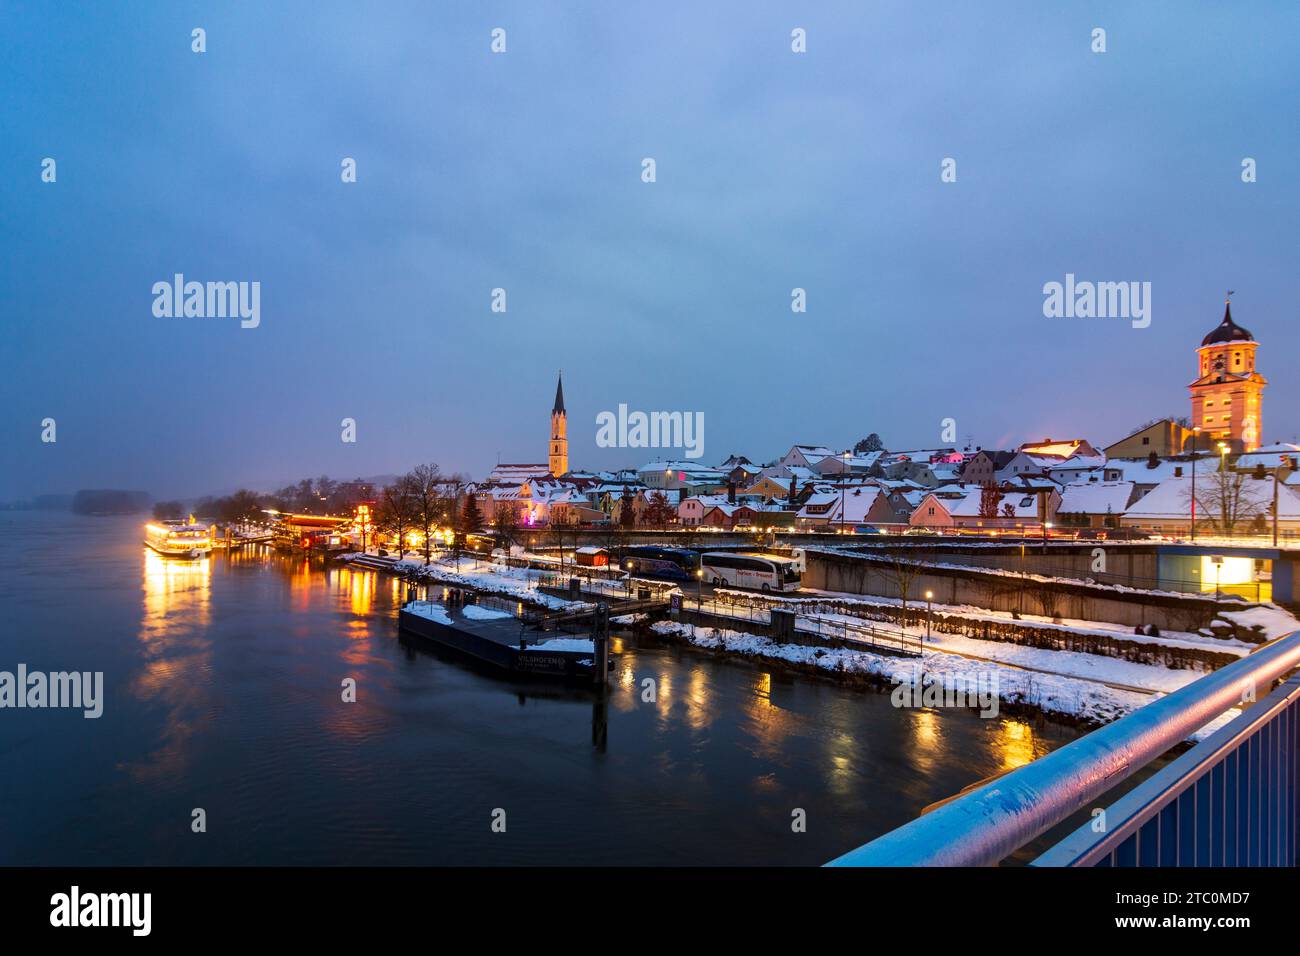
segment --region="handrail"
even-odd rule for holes
[[[1132,713],[868,843],[830,862],[829,866],[971,866],[994,865],[1091,802],[1244,699],[1243,690],[1261,691],[1300,665],[1300,634],[1298,630],[1278,639],[1248,655]]]
[[[1109,821],[1104,831],[1098,832],[1090,820],[1029,863],[1035,867],[1095,866],[1114,856],[1136,836],[1141,839],[1144,825],[1157,818],[1210,774],[1223,768],[1224,758],[1248,744],[1270,722],[1276,720],[1300,700],[1300,673],[1282,682],[1277,689],[1106,808]],[[1288,856],[1282,845],[1295,846],[1295,822],[1288,821],[1285,794],[1280,799],[1283,811],[1266,821],[1253,820],[1248,826],[1254,838],[1238,840],[1239,854],[1228,854],[1229,841],[1214,839],[1199,827],[1196,814],[1225,810],[1222,801],[1198,799],[1190,806],[1179,809],[1178,827],[1193,831],[1193,860],[1220,865],[1276,865]],[[1154,844],[1155,865],[1170,865],[1178,858],[1180,841],[1158,834],[1154,840],[1143,839],[1142,855],[1147,856],[1146,844]],[[1228,817],[1219,834],[1239,832],[1240,822]],[[1273,770],[1272,781],[1284,782],[1289,774]],[[1265,762],[1270,756],[1285,757],[1276,752],[1260,755]],[[1259,762],[1252,768],[1257,775],[1265,771]],[[1267,832],[1274,840],[1258,839]],[[1259,855],[1251,859],[1252,847]]]

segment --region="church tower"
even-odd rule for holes
[[[549,467],[551,475],[558,477],[568,473],[567,430],[567,417],[564,402],[562,384],[562,375],[557,380],[557,388],[555,400],[551,415],[551,425],[549,449]]]
[[[1231,317],[1230,301],[1226,304],[1223,321],[1204,338],[1199,349],[1199,376],[1190,386],[1193,425],[1201,429],[1204,450],[1213,450],[1217,442],[1227,442],[1234,453],[1251,452],[1259,446],[1262,424],[1262,393],[1268,379],[1256,372],[1256,350],[1258,345],[1249,331],[1235,324]]]

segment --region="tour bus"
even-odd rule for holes
[[[801,584],[801,574],[797,559],[764,555],[756,553],[711,552],[702,554],[700,559],[703,579],[717,586],[726,586],[755,589],[763,591],[791,591],[799,589]]]
[[[680,548],[653,546],[634,546],[621,549],[619,556],[621,568],[631,574],[680,580],[695,580],[700,564],[700,557],[697,551]]]

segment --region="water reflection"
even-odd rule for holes
[[[999,721],[994,744],[1003,769],[1013,770],[1028,763],[1047,752],[1050,748],[1042,741],[1037,738],[1031,725],[1020,720],[1004,719]]]
[[[211,643],[206,633],[212,617],[211,598],[212,558],[190,561],[166,557],[146,548],[143,552],[142,578],[143,610],[138,635],[143,661],[140,671],[131,682],[131,693],[141,701],[159,703],[166,709],[157,744],[146,758],[125,768],[137,779],[154,782],[175,781],[187,764],[187,741],[207,723],[209,678],[212,661]]]
[[[574,860],[604,864],[817,864],[914,817],[920,809],[1008,766],[1018,765],[1078,734],[1050,722],[982,720],[966,710],[900,710],[888,696],[623,632],[614,636],[615,678],[608,692],[525,683],[397,632],[396,609],[405,588],[398,579],[252,548],[188,563],[141,551],[137,524],[41,516],[14,541],[21,550],[49,548],[49,574],[24,577],[11,593],[16,634],[55,637],[118,677],[95,742],[105,760],[84,761],[85,734],[62,738],[49,732],[16,743],[15,759],[59,767],[59,800],[32,786],[20,795],[11,857],[25,863],[135,864],[163,860],[212,864],[540,864]],[[222,827],[238,839],[179,840],[167,821],[199,800],[216,800]],[[502,841],[480,824],[484,803],[526,808],[529,839]],[[80,559],[91,561],[103,585],[66,598]],[[823,822],[795,840],[789,837],[792,806]],[[342,702],[340,681],[357,679],[357,703]],[[48,524],[63,520],[63,536],[53,548]],[[642,699],[646,678],[655,680],[657,700]]]

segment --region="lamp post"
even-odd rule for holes
[[[932,591],[927,590],[925,593],[927,604],[927,625],[926,638],[927,642],[931,640],[931,619],[932,599],[933,595]]]
[[[1047,555],[1047,549],[1048,533],[1052,526],[1052,522],[1044,520],[1043,525],[1043,533],[1042,540],[1043,554]]]
[[[1191,531],[1190,536],[1193,544],[1196,539],[1196,466],[1197,444],[1200,431],[1200,426],[1193,427],[1191,474]]]
[[[844,529],[846,520],[845,503],[846,483],[849,470],[850,451],[846,450],[843,455],[844,465],[844,470],[841,477],[841,533],[845,533]]]
[[[1222,519],[1225,526],[1223,530],[1227,536],[1232,536],[1235,527],[1237,516],[1235,507],[1229,514],[1229,504],[1231,500],[1228,493],[1228,483],[1226,477],[1219,478],[1220,484],[1218,496]],[[1226,474],[1226,455],[1229,450],[1229,445],[1221,441],[1218,445],[1220,456],[1220,466],[1219,471],[1221,475]]]
[[[1020,547],[1020,552],[1021,584],[1018,605],[1017,617],[1023,613],[1023,608],[1026,578],[1026,569],[1025,565],[1026,549],[1026,544],[1023,536]]]
[[[703,572],[702,568],[698,568],[695,573],[697,584],[697,614],[702,610],[702,584]]]

